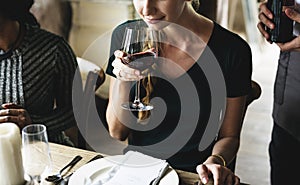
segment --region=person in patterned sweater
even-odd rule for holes
[[[40,29],[36,20],[29,10],[33,3],[33,0],[1,0],[0,15],[0,108],[0,123],[8,122],[12,122],[18,125],[20,129],[29,124],[37,123],[41,123],[47,126],[49,141],[70,145],[74,145],[64,131],[74,129],[76,125],[72,105],[72,87],[73,79],[77,65],[76,56],[66,41],[61,37],[44,30]]]

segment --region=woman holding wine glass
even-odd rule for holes
[[[107,72],[111,77],[109,102],[107,110],[107,119],[111,136],[120,140],[128,139],[129,147],[160,158],[166,158],[173,168],[194,172],[198,173],[202,182],[206,183],[211,176],[214,180],[214,184],[239,184],[239,179],[227,166],[236,156],[239,146],[246,97],[251,88],[252,60],[250,46],[238,36],[223,28],[219,25],[194,11],[199,7],[199,0],[142,0],[133,0],[135,8],[142,19],[129,21],[118,26],[113,32],[111,46],[111,56],[108,67]],[[126,27],[136,28],[147,27],[160,31],[162,36],[159,45],[158,58],[149,70],[154,72],[150,76],[141,71],[123,63],[129,53],[121,46]],[[140,89],[142,100],[147,105],[150,101],[154,105],[150,115],[148,111],[128,111],[120,105],[128,101],[128,97],[134,99],[133,86],[139,79],[143,84]],[[216,116],[214,107],[216,99],[225,107]],[[214,137],[209,142],[208,147],[203,148],[199,147],[208,138],[204,137],[210,132]],[[205,65],[213,65],[214,61],[218,64],[214,71],[207,71]],[[211,118],[217,120],[221,117],[219,126],[216,131],[212,126],[218,121],[211,122]],[[213,95],[222,91],[223,83],[225,92],[223,99]],[[176,131],[176,137],[172,136]],[[221,73],[222,78],[217,74]],[[159,148],[155,146],[164,146]],[[138,124],[140,122],[145,125]]]

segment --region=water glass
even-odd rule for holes
[[[45,171],[50,169],[51,165],[51,160],[49,147],[48,142],[48,138],[46,129],[45,125],[41,124],[32,124],[27,126],[22,129],[22,151],[23,163],[25,174],[29,176],[31,184],[40,184],[41,180],[41,176]]]

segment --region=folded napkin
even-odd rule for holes
[[[122,157],[121,161],[116,162],[116,163],[105,175],[95,182],[89,183],[88,179],[85,180],[85,184],[88,185],[125,185],[123,184],[130,185],[149,185],[153,180],[158,179],[154,184],[158,184],[159,180],[164,176],[167,171],[169,167],[168,163],[164,160],[159,159],[134,151],[129,151]]]

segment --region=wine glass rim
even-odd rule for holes
[[[31,124],[26,126],[22,129],[22,133],[28,135],[34,135],[42,133],[46,131],[46,126],[42,124]],[[25,131],[30,127],[40,127],[41,129],[37,132],[31,133],[33,132],[29,132]]]
[[[145,30],[155,31],[159,31],[161,30],[157,30],[155,29],[150,27],[146,27],[142,26],[143,27],[127,27],[124,29],[129,30],[134,30],[138,31]]]

